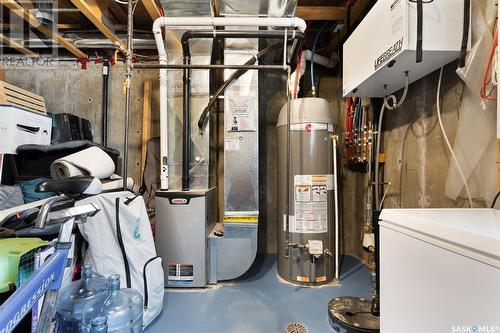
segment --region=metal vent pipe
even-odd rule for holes
[[[233,17],[161,17],[156,19],[153,25],[153,32],[158,50],[160,64],[164,65],[168,65],[168,59],[161,28],[168,27],[193,26],[218,27],[238,26],[253,27],[275,27],[297,29],[301,32],[305,32],[306,24],[304,20],[299,18],[287,18]],[[160,146],[161,155],[160,182],[160,188],[163,190],[168,190],[168,139],[167,132],[168,128],[167,109],[167,69],[160,69],[160,135],[161,139]]]

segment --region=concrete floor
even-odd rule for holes
[[[248,273],[236,281],[201,290],[188,290],[168,289],[166,292],[163,312],[144,332],[151,333],[173,332],[178,333],[272,333],[284,332],[285,325],[290,322],[299,322],[306,325],[311,333],[335,332],[330,328],[328,321],[327,306],[329,300],[337,296],[349,296],[370,297],[371,284],[369,270],[358,260],[349,256],[342,257],[341,281],[340,285],[311,288],[292,285],[278,280],[275,255],[263,255],[258,258]]]

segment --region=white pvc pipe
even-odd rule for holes
[[[191,26],[209,26],[213,27],[220,26],[235,26],[258,27],[266,27],[297,28],[299,31],[304,32],[306,28],[306,24],[304,20],[300,18],[281,18],[259,17],[158,17],[153,24],[153,34],[156,30],[161,32],[161,28],[168,27]]]
[[[294,71],[291,76],[290,87],[289,85],[290,94],[294,94],[295,87],[297,87],[297,93],[299,92],[299,88],[300,80],[304,74],[306,70],[306,61],[311,61],[312,57],[312,51],[308,50],[303,50],[300,61],[300,70],[297,77],[297,70]],[[330,69],[335,67],[338,63],[339,59],[336,53],[332,53],[332,55],[330,58],[317,54],[314,55],[314,63],[325,67]]]
[[[154,21],[152,30],[154,35],[158,51],[160,64],[168,64],[167,53],[162,33],[162,28],[167,27],[192,26],[202,26],[206,27],[227,26],[266,27],[297,28],[300,32],[304,32],[306,28],[306,24],[304,20],[299,18],[270,18],[248,17],[160,17]],[[168,190],[168,123],[167,100],[168,93],[167,82],[167,69],[160,69],[160,168],[160,188],[163,190]]]
[[[335,135],[333,138],[333,153],[334,175],[334,189],[335,211],[335,277],[338,281],[339,277],[339,244],[338,246],[339,240],[339,216],[338,211],[339,207],[338,202],[338,184],[337,180],[338,178],[337,155],[337,138]]]

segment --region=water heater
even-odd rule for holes
[[[283,278],[291,282],[301,284],[322,284],[330,282],[334,276],[333,244],[334,228],[334,192],[332,140],[334,129],[332,113],[329,102],[320,98],[299,98],[291,101],[289,111],[287,105],[283,106],[277,124],[278,148],[278,273]],[[288,218],[286,200],[289,199]],[[290,114],[290,124],[288,125],[288,114]]]

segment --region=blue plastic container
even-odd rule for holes
[[[84,309],[82,317],[84,329],[90,332],[91,326],[91,321],[96,318],[103,316],[107,317],[108,333],[138,333],[142,332],[143,318],[143,300],[141,295],[135,290],[126,288],[120,290],[120,278],[118,274],[114,274],[109,277],[109,290],[107,294],[102,294],[87,303]]]
[[[81,273],[81,279],[71,283],[60,291],[56,308],[56,332],[61,333],[78,333],[83,332],[82,321],[82,315],[84,307],[87,303],[99,296],[107,295],[108,287],[108,283],[107,279],[93,274],[91,265],[83,265]]]
[[[101,316],[91,320],[90,325],[91,325],[90,332],[91,333],[108,333],[107,317],[103,316]]]

